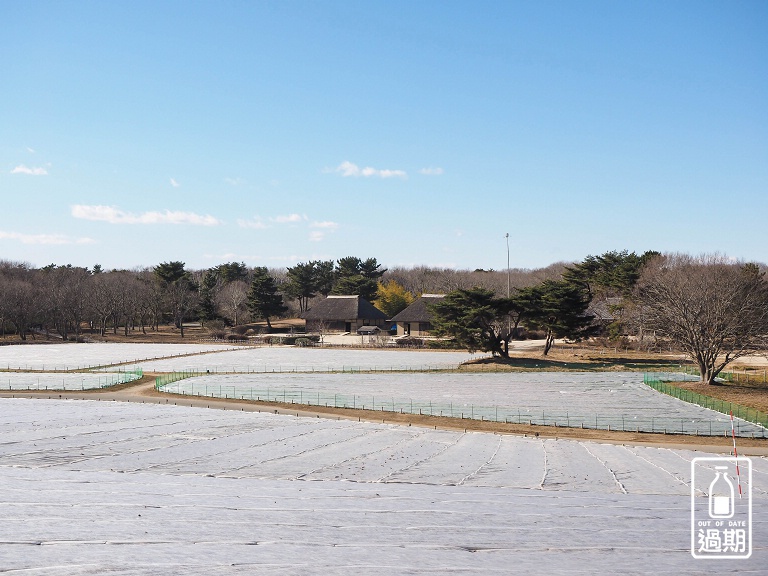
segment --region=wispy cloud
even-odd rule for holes
[[[224,181],[232,186],[239,186],[245,184],[246,182],[245,180],[239,177],[231,178],[232,177],[227,177],[223,179],[225,180]]]
[[[0,240],[15,240],[25,244],[56,245],[79,244],[91,244],[96,241],[88,237],[79,238],[72,238],[66,235],[60,234],[25,234],[14,232],[10,232],[0,231]]]
[[[314,242],[319,242],[325,239],[328,233],[332,233],[339,227],[338,223],[331,221],[314,221],[309,225],[313,230],[310,231],[309,237],[309,241]]]
[[[407,178],[407,174],[404,170],[378,169],[370,167],[361,167],[349,161],[344,161],[336,168],[333,171],[342,175],[342,177],[368,177],[391,178]]]
[[[203,258],[216,262],[232,261],[257,262],[267,261],[285,263],[296,263],[303,260],[313,260],[330,259],[326,256],[320,257],[310,257],[295,255],[283,256],[279,255],[265,256],[261,254],[245,254],[234,252],[228,252],[221,254],[211,254],[209,253],[203,254]]]
[[[32,148],[27,146],[26,149],[29,152],[33,154],[37,152]]]
[[[256,229],[265,229],[269,227],[267,224],[265,224],[261,218],[257,216],[249,220],[243,219],[238,219],[237,223],[241,228]]]
[[[334,230],[338,228],[339,224],[335,222],[329,221],[315,221],[310,224],[310,227],[314,228],[318,228],[330,230]]]
[[[175,178],[170,178],[170,183],[172,187],[176,188],[180,187],[180,185],[177,180],[173,179]]]
[[[38,176],[44,175],[48,175],[46,168],[42,167],[28,167],[22,163],[21,165],[17,166],[11,170],[11,174],[22,174]]]
[[[242,228],[255,229],[259,230],[281,225],[305,225],[311,229],[309,236],[310,241],[317,242],[323,240],[328,233],[332,233],[339,227],[338,223],[331,221],[311,221],[306,215],[295,213],[286,215],[282,215],[271,217],[266,221],[260,216],[255,216],[250,219],[238,219],[237,224]]]
[[[71,209],[72,216],[76,218],[94,221],[103,221],[112,224],[181,224],[205,226],[215,226],[223,223],[212,215],[201,215],[190,212],[165,210],[161,212],[153,211],[136,214],[124,211],[116,207],[97,205],[74,205]]]
[[[280,224],[291,223],[299,223],[308,220],[307,215],[301,215],[295,213],[287,215],[279,216],[270,219],[273,221]]]
[[[433,176],[438,175],[442,175],[444,172],[443,168],[439,167],[429,167],[425,168],[419,169],[419,173],[423,175],[428,175]]]

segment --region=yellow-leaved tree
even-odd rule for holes
[[[393,279],[383,283],[379,281],[377,289],[377,296],[373,303],[377,308],[386,314],[388,318],[391,318],[411,304],[415,299],[414,295]]]

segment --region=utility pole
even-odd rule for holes
[[[506,240],[507,254],[507,298],[511,297],[510,296],[510,262],[509,239],[509,233],[506,233],[505,236]]]
[[[510,262],[509,239],[509,233],[506,233],[505,236],[506,240],[507,254],[507,299],[511,298],[510,297]],[[508,317],[508,335],[512,334],[511,333],[511,313]],[[509,346],[509,340],[507,340],[507,344],[506,348],[508,354]]]

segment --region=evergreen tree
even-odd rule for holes
[[[308,300],[316,296],[317,284],[316,263],[312,261],[305,263],[299,263],[292,267],[287,268],[287,281],[284,287],[284,291],[287,296],[298,300],[300,312],[304,312],[308,307]]]
[[[214,299],[216,294],[216,290],[220,282],[220,280],[217,268],[211,268],[204,273],[200,290],[200,296],[199,311],[200,319],[203,325],[207,322],[218,318]]]
[[[282,296],[278,291],[274,278],[270,276],[266,267],[258,267],[254,269],[253,278],[248,294],[247,306],[253,318],[262,318],[266,320],[268,328],[271,332],[272,328],[270,318],[282,315],[289,309],[284,305]]]
[[[183,323],[186,317],[194,308],[198,302],[198,288],[188,271],[184,269],[185,263],[178,261],[160,263],[154,269],[154,273],[161,287],[162,291],[171,310],[175,326],[180,329],[180,335],[184,338],[184,328]]]
[[[585,290],[591,299],[599,293],[608,296],[627,296],[631,293],[639,278],[643,267],[650,259],[660,254],[658,252],[648,251],[641,255],[625,250],[621,251],[610,251],[598,256],[589,255],[580,263],[567,267],[563,275],[563,280],[578,286]]]
[[[335,278],[334,271],[334,260],[328,260],[326,261],[318,261],[314,262],[315,274],[315,288],[318,293],[324,296],[328,296],[332,290]]]
[[[306,263],[300,263],[287,269],[287,281],[283,287],[284,293],[291,298],[298,299],[300,312],[307,311],[309,300],[319,294],[327,296],[333,288],[334,273],[333,275],[334,263],[331,259],[330,261],[310,261]]]
[[[219,277],[223,283],[227,283],[246,279],[248,275],[248,269],[244,263],[229,262],[231,263],[222,264],[216,267],[215,269]]]
[[[359,295],[369,301],[375,299],[378,287],[378,281],[387,269],[380,270],[381,265],[377,263],[376,258],[369,258],[363,261],[359,258],[350,256],[338,260],[335,275],[336,279],[331,293],[342,295]]]
[[[574,340],[579,340],[592,334],[596,328],[592,323],[594,317],[586,313],[590,300],[587,294],[582,288],[564,280],[557,281],[547,280],[536,286],[519,290],[515,298],[526,311],[526,322],[529,327],[545,330],[546,336],[544,355],[548,354],[556,338],[566,338]]]
[[[478,287],[470,289],[460,289],[447,294],[441,301],[430,305],[433,315],[432,323],[436,335],[453,337],[459,345],[466,347],[471,352],[482,351],[508,358],[508,343],[512,333],[509,320],[510,300],[505,298],[496,298],[492,291]]]

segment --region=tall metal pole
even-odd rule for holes
[[[506,240],[507,254],[507,298],[511,297],[510,296],[510,262],[509,239],[509,233],[506,233],[505,236]]]
[[[506,233],[505,236],[506,240],[507,252],[507,298],[510,299],[510,263],[509,240],[509,233]],[[508,335],[511,334],[511,313],[508,317]],[[506,347],[508,352],[509,344],[507,339],[507,345]]]

